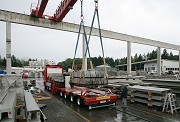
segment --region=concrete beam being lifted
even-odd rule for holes
[[[18,13],[11,12],[2,10],[0,10],[0,21],[8,21],[12,23],[22,24],[27,25],[40,27],[59,30],[65,31],[78,33],[79,25],[65,22],[56,22],[52,20],[38,18],[32,17],[31,16]],[[112,39],[118,40],[131,42],[140,44],[153,46],[163,48],[175,50],[180,50],[180,46],[179,45],[171,44],[163,42],[147,39],[139,37],[123,34],[122,33],[114,32],[102,29],[102,37]],[[99,34],[98,29],[94,28],[93,27],[92,35],[95,36],[99,36]],[[89,32],[89,27],[86,27],[86,30],[88,34]]]

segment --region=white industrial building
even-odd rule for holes
[[[51,61],[44,59],[42,59],[38,61],[29,61],[29,66],[27,67],[31,68],[44,69],[44,68],[47,64],[52,65],[56,65],[55,61]]]
[[[157,59],[152,59],[154,60],[149,60],[145,61],[137,62],[131,64],[131,69],[132,71],[136,71],[139,70],[144,71],[148,73],[157,73]],[[170,71],[172,71],[174,73],[178,73],[179,71],[179,61],[172,60],[162,59],[161,62],[161,73],[166,73]],[[118,70],[125,71],[127,71],[127,64],[121,64],[123,65],[119,65],[117,66]]]
[[[44,68],[47,64],[52,65],[56,65],[54,61],[49,61],[45,59],[43,60],[44,59],[37,61],[29,61],[29,66],[26,66],[22,68],[23,67],[12,67],[11,72],[11,73],[16,74],[22,74],[22,73],[27,75],[29,77],[33,78],[38,77],[42,77],[42,73],[44,69]]]
[[[166,73],[170,71],[175,72],[173,73],[178,73],[179,71],[179,61],[172,60],[162,59],[161,62],[161,71],[162,73]],[[157,60],[153,60],[155,61],[151,61],[144,63],[144,71],[152,73],[157,73]]]

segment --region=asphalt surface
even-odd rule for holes
[[[42,90],[44,94],[45,94],[51,97],[51,100],[46,100],[38,102],[41,103],[48,105],[44,108],[42,110],[44,114],[45,114],[47,118],[47,122],[98,122],[180,122],[180,111],[178,111],[178,114],[170,115],[172,114],[163,113],[161,112],[162,108],[149,108],[145,105],[135,103],[133,104],[128,103],[128,107],[126,110],[121,108],[122,104],[121,105],[121,100],[118,100],[116,106],[112,107],[99,108],[91,110],[88,110],[88,108],[84,106],[80,107],[75,103],[69,102],[71,101],[64,98],[62,98],[58,95],[53,96],[50,92],[46,90]],[[40,82],[37,82],[37,86],[42,89],[43,89],[43,85],[42,81],[38,81]]]

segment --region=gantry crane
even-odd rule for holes
[[[74,4],[78,1],[76,0],[65,0],[61,1],[53,16],[44,15],[45,14],[43,14],[47,5],[48,1],[49,0],[39,0],[37,5],[34,9],[32,5],[31,6],[31,16],[37,17],[40,18],[45,18],[45,16],[47,16],[49,19],[61,22],[66,15],[69,11],[69,10],[73,8]]]

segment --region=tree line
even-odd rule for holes
[[[148,60],[156,59],[157,57],[157,52],[158,51],[154,50],[152,52],[145,54],[139,54],[139,56],[136,52],[135,56],[131,57],[131,62],[138,62]],[[127,57],[125,57],[118,59],[114,59],[111,57],[106,57],[105,60],[108,65],[112,67],[114,67],[118,65],[125,64],[127,63]],[[37,61],[37,59],[30,59],[27,61],[20,59],[16,58],[13,54],[11,58],[12,62],[12,66],[15,67],[20,67],[27,66],[29,65],[29,61]],[[177,60],[177,61],[179,60],[179,56],[177,55],[173,55],[173,53],[172,52],[168,53],[166,49],[164,49],[162,55],[161,54],[162,59]],[[88,65],[91,59],[92,63],[93,61],[93,66],[95,67],[103,64],[103,57],[99,56],[97,57],[92,57],[90,60],[88,57]],[[73,60],[74,59],[69,58],[64,61],[57,63],[60,65],[65,69],[72,68]],[[0,55],[0,65],[1,67],[6,66],[6,58]],[[82,58],[76,58],[74,64],[77,66],[82,64]]]
[[[135,56],[131,57],[131,61],[132,63],[137,62],[148,60],[157,59],[157,50],[153,50],[152,52],[148,52],[147,54],[139,54],[139,56],[136,52]],[[114,67],[118,65],[125,64],[127,63],[127,57],[125,57],[118,59],[114,59],[111,57],[107,57],[105,58],[106,64],[107,64],[112,67]],[[175,60],[179,61],[179,56],[177,55],[173,55],[173,53],[172,52],[168,53],[166,49],[164,49],[162,55],[161,54],[162,59]],[[87,58],[89,64],[90,60],[92,60],[94,68],[95,67],[103,64],[103,57],[99,56],[100,57],[92,57],[91,59]],[[57,63],[60,65],[65,69],[67,70],[67,68],[71,68],[73,63],[73,59],[69,58],[64,61]],[[82,58],[76,58],[74,64],[77,65],[81,65],[82,63]]]
[[[16,58],[13,54],[11,57],[12,68],[13,67],[22,67],[30,65],[29,64],[29,60],[27,61],[20,59]],[[1,56],[0,54],[0,65],[1,67],[5,67],[6,65],[6,58]]]

